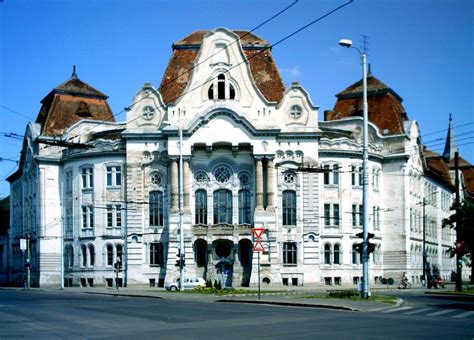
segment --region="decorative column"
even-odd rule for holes
[[[263,210],[263,173],[262,158],[256,158],[256,210]]]
[[[176,159],[171,159],[171,212],[174,213],[178,212],[178,178],[178,160]]]
[[[268,159],[267,164],[267,193],[267,205],[266,210],[270,210],[273,211],[274,209],[273,200],[274,194],[273,189],[274,189],[273,185],[274,167],[273,163],[273,159]]]
[[[190,160],[189,158],[185,158],[183,159],[184,177],[184,209],[185,213],[190,211]]]

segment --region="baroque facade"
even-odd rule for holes
[[[359,284],[362,266],[355,245],[361,241],[354,235],[362,230],[362,156],[361,81],[338,94],[334,110],[324,112],[325,120],[318,122],[319,109],[302,86],[295,82],[285,89],[267,42],[251,33],[219,28],[211,31],[198,31],[173,44],[173,53],[159,89],[147,83],[137,93],[127,111],[126,122],[116,122],[105,95],[79,79],[76,74],[45,96],[36,122],[28,125],[18,171],[11,176],[11,281],[19,282],[24,275],[25,258],[30,258],[32,285],[58,285],[63,279],[66,286],[112,285],[115,277],[114,264],[121,260],[125,271],[120,274],[120,284],[161,286],[179,277],[179,268],[175,266],[179,247],[180,195],[180,174],[183,180],[182,215],[185,247],[186,275],[221,281],[225,287],[254,286],[257,282],[257,252],[253,252],[252,227],[265,228],[262,243],[266,250],[259,257],[261,284],[295,286],[318,284],[334,285]],[[374,233],[375,251],[371,257],[370,284],[379,284],[382,277],[399,280],[404,271],[418,283],[423,269],[423,247],[429,268],[436,267],[445,278],[449,277],[455,265],[445,252],[454,242],[453,231],[441,228],[441,221],[448,216],[454,191],[452,175],[444,160],[423,147],[418,124],[407,117],[400,95],[369,73],[369,157],[370,231]],[[20,238],[27,238],[29,246],[25,253],[20,250]]]

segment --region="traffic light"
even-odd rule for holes
[[[179,258],[176,261],[175,265],[176,267],[180,267],[181,266],[180,261],[181,263],[181,256],[180,251],[178,248],[178,252],[176,256],[177,257]]]
[[[374,252],[376,247],[376,246],[374,243],[370,243],[369,241],[368,246],[368,250],[369,254]]]
[[[356,246],[356,251],[360,254],[362,254],[363,250],[363,243],[358,243],[354,246]]]
[[[373,243],[369,243],[371,242],[369,240],[375,236],[373,233],[369,233],[367,234],[368,246],[368,252],[369,254],[374,252],[376,247],[377,246]]]
[[[185,257],[183,253],[182,256],[180,252],[178,249],[178,254],[176,256],[179,258],[176,261],[175,266],[178,267],[185,266]]]
[[[363,232],[360,232],[356,234],[356,237],[361,238],[363,238]]]

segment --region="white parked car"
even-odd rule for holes
[[[206,286],[206,282],[203,278],[193,277],[187,277],[186,275],[184,283],[184,289],[192,289],[199,286],[204,287]],[[181,285],[180,278],[178,278],[175,282],[169,283],[164,287],[168,290],[174,291],[179,290],[181,289]]]

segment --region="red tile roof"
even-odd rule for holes
[[[268,42],[247,31],[233,31],[241,38],[240,43],[248,60],[252,74],[257,86],[267,100],[273,102],[279,102],[283,97],[285,89],[283,82],[273,59],[270,46]],[[194,62],[198,54],[203,38],[210,31],[196,31],[179,41],[173,44],[173,52],[161,83],[159,90],[166,104],[175,102],[181,96],[189,80],[192,70]]]
[[[442,156],[428,149],[424,149],[424,154],[426,161],[428,169],[426,169],[429,174],[433,175],[444,184],[448,186],[453,187],[453,183],[452,183],[448,165],[444,160]]]
[[[471,165],[469,168],[462,169],[462,173],[463,173],[465,187],[469,194],[473,197],[474,197],[474,166]]]
[[[67,128],[79,121],[85,119],[115,122],[115,118],[108,104],[106,95],[85,83],[73,75],[71,78],[54,89],[41,101],[42,107],[35,122],[41,124],[42,130],[42,134],[48,136],[59,136],[63,134]]]
[[[404,132],[403,122],[409,120],[402,104],[403,99],[394,91],[370,73],[367,78],[367,87],[368,115],[369,121],[377,125],[382,132],[385,130],[390,134],[398,134]],[[363,108],[362,79],[336,95],[337,99],[333,110],[328,112],[326,120],[334,120],[354,116],[362,116]]]

